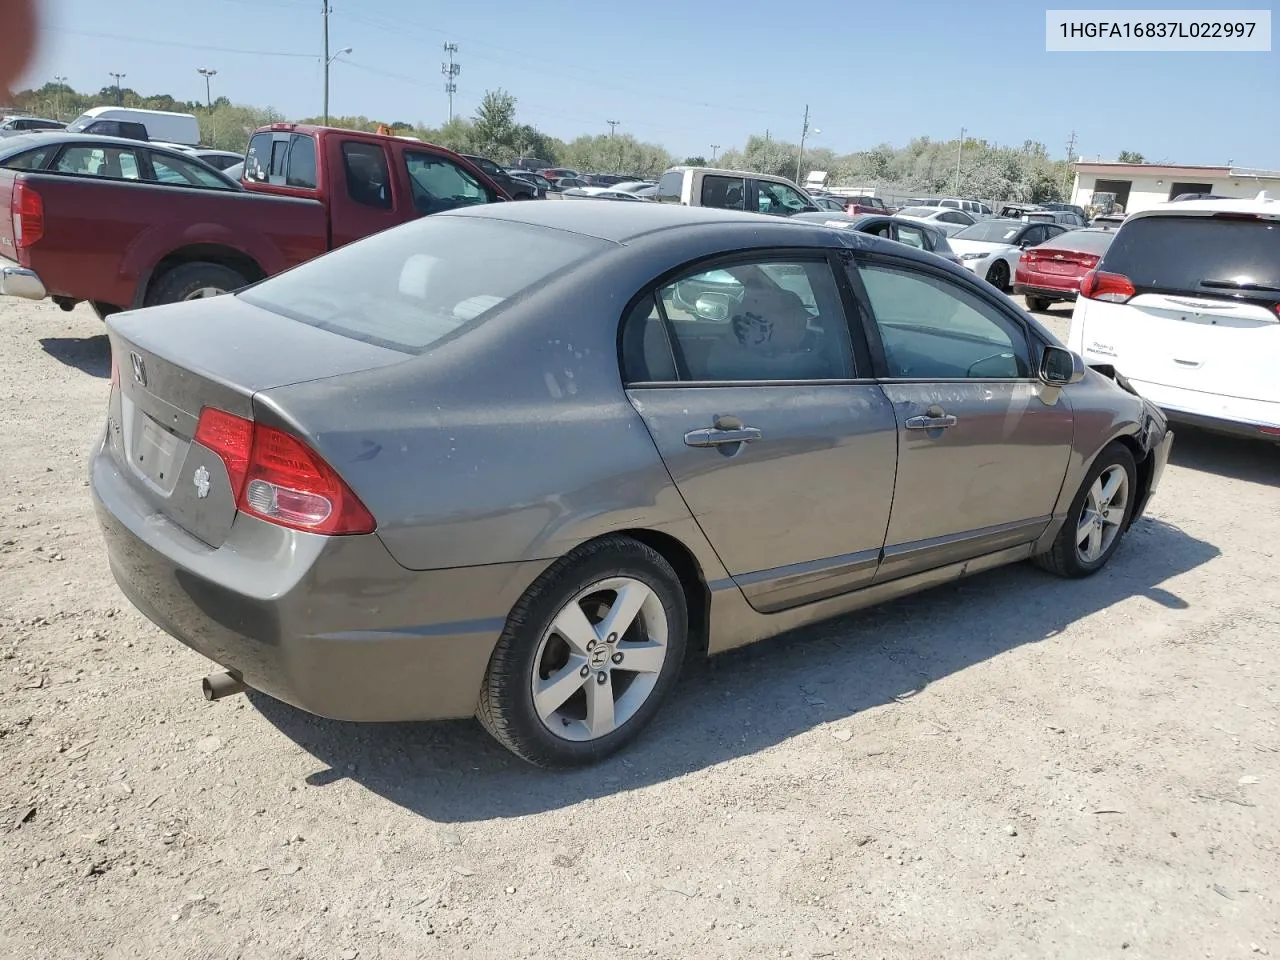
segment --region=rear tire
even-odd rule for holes
[[[687,643],[687,608],[679,578],[669,563],[653,549],[627,537],[611,536],[590,543],[553,564],[534,582],[510,612],[481,687],[477,717],[488,732],[512,753],[537,766],[566,768],[597,763],[634,739],[656,714],[677,679]],[[616,611],[623,621],[617,632],[604,632],[607,619]]]
[[[1028,296],[1025,298],[1028,309],[1033,312],[1047,312],[1052,302],[1048,298]]]
[[[90,306],[97,317],[101,320],[105,320],[107,317],[117,313],[122,312],[122,308],[109,304],[97,301],[91,301]]]
[[[152,284],[145,299],[145,306],[151,306],[231,293],[251,282],[237,271],[219,264],[199,261],[181,265],[164,274]]]
[[[1092,575],[1105,566],[1117,549],[1131,519],[1138,493],[1136,464],[1130,449],[1120,442],[1111,442],[1100,452],[1087,474],[1072,504],[1062,528],[1048,551],[1032,558],[1039,567],[1064,578],[1082,578]],[[1107,490],[1113,482],[1116,488]]]

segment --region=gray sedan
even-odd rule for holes
[[[651,720],[671,690],[687,650],[713,653],[1028,557],[1063,577],[1088,577],[1107,563],[1157,487],[1173,438],[1161,413],[1106,371],[1090,370],[1034,319],[981,281],[932,255],[861,233],[737,212],[650,204],[502,204],[452,211],[381,232],[231,295],[118,314],[107,320],[114,365],[106,425],[91,457],[91,487],[115,579],[132,602],[171,635],[226,668],[203,681],[210,699],[253,687],[319,715],[365,722],[476,716],[499,741],[526,760],[550,767],[592,763],[624,745]]]

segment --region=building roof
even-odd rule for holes
[[[1280,179],[1280,171],[1222,165],[1160,164],[1080,161],[1075,164],[1075,172],[1083,174],[1176,176],[1181,175],[1196,176],[1211,175],[1227,178],[1245,177],[1244,178]]]

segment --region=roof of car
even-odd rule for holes
[[[47,144],[57,144],[69,142],[90,142],[107,146],[115,145],[136,147],[142,143],[151,148],[180,154],[184,152],[161,142],[147,141],[85,133],[54,131],[47,132],[23,134],[0,141],[0,148],[6,156],[20,151],[13,146],[24,149]]]
[[[1254,197],[1239,199],[1212,199],[1166,202],[1147,209],[1129,214],[1126,220],[1157,216],[1182,215],[1198,215],[1202,216],[1223,213],[1252,214],[1268,218],[1280,218],[1280,200],[1267,191],[1262,191]]]

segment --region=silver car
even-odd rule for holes
[[[1104,566],[1157,487],[1173,440],[1162,414],[1111,376],[1088,368],[1030,316],[982,281],[932,255],[861,233],[738,212],[642,203],[507,203],[437,214],[369,237],[228,296],[117,314],[107,320],[114,367],[105,427],[91,459],[91,487],[114,575],[122,590],[154,623],[225,668],[203,682],[210,699],[252,687],[319,715],[366,722],[476,716],[497,739],[525,760],[550,767],[591,763],[624,745],[650,721],[672,688],[687,652],[716,652],[1028,557],[1064,577],[1084,577]]]

